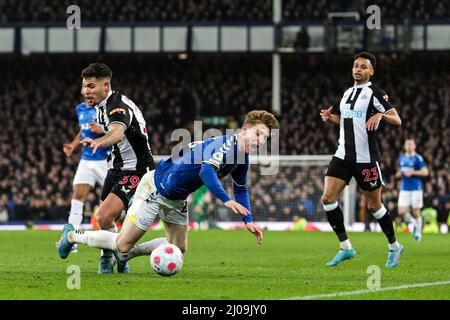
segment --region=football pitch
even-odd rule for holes
[[[32,230],[28,231],[0,231],[0,299],[151,299],[159,300],[174,299],[217,300],[342,299],[450,299],[450,235],[425,235],[422,243],[415,243],[409,234],[400,234],[397,239],[406,247],[398,268],[390,269],[384,267],[387,257],[387,243],[383,233],[350,233],[350,238],[358,254],[356,258],[337,267],[328,267],[324,264],[337,253],[337,239],[333,233],[308,232],[264,232],[264,244],[259,247],[254,236],[244,230],[230,231],[189,231],[189,247],[181,272],[171,277],[161,277],[151,270],[148,257],[138,257],[130,262],[131,274],[97,275],[99,250],[80,245],[78,254],[71,254],[65,261],[59,258],[54,244],[59,238],[61,232]],[[80,271],[79,289],[69,289],[67,283],[71,283],[74,268]],[[162,231],[149,231],[143,239],[147,240],[164,235]]]

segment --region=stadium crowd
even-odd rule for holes
[[[93,1],[87,0],[28,0],[24,1],[4,0],[0,2],[0,23],[59,22],[65,22],[68,16],[66,10],[69,5],[79,5],[83,22],[156,22],[160,21],[171,22],[194,22],[217,21],[229,22],[236,21],[247,21],[268,22],[272,20],[273,10],[271,0],[252,1],[252,0],[168,0],[163,1],[153,0],[138,0],[134,1],[118,0]],[[374,4],[380,6],[382,17],[386,21],[409,19],[416,20],[433,18],[438,19],[448,19],[450,14],[450,6],[448,0],[402,0],[390,1],[388,6],[384,0],[320,0],[316,1],[300,0],[283,0],[283,7],[282,16],[285,21],[305,19],[312,20],[327,20],[329,12],[341,12],[345,11],[358,12],[363,17],[367,17],[367,7]]]
[[[0,128],[0,212],[7,211],[9,220],[65,220],[69,210],[73,178],[80,155],[67,158],[62,151],[63,144],[71,141],[78,129],[74,109],[80,101],[80,70],[94,59],[89,56],[63,56],[2,57],[4,81],[0,83]],[[171,141],[171,134],[177,127],[193,131],[193,120],[204,120],[203,131],[212,126],[221,129],[238,127],[245,112],[258,107],[271,109],[271,55],[198,55],[182,61],[175,56],[147,56],[133,55],[120,58],[107,56],[101,59],[113,69],[113,88],[127,95],[140,106],[147,121],[153,153],[157,155],[168,155],[177,141]],[[403,120],[402,128],[382,126],[378,134],[382,152],[382,170],[386,186],[383,196],[386,203],[397,201],[399,182],[395,177],[398,157],[402,150],[405,137],[414,137],[431,173],[425,180],[425,206],[434,206],[443,218],[450,209],[450,175],[448,155],[450,151],[450,96],[450,76],[446,71],[450,66],[449,55],[436,53],[404,54],[379,54],[379,64],[373,81],[387,92]],[[284,56],[282,62],[282,113],[279,117],[281,126],[280,137],[280,155],[332,154],[337,146],[338,126],[322,124],[318,111],[324,106],[337,106],[344,89],[351,86],[351,55],[308,54]],[[325,167],[281,167],[275,182],[272,176],[262,176],[252,171],[250,189],[253,209],[259,220],[279,220],[290,221],[295,214],[311,220],[322,219],[320,200]],[[223,219],[233,215],[222,212],[209,197],[206,210],[208,214]],[[86,211],[91,211],[98,202],[99,187],[88,198]],[[208,120],[220,119],[220,125],[208,124]]]

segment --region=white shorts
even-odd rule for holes
[[[88,184],[94,187],[96,183],[102,186],[106,177],[108,169],[107,160],[86,160],[82,159],[79,164],[73,181],[73,185],[84,184]]]
[[[423,192],[422,190],[412,191],[408,191],[400,190],[399,194],[398,203],[398,207],[403,207],[408,208],[410,207],[416,209],[421,209],[423,206]]]
[[[129,208],[127,214],[132,222],[141,230],[146,231],[152,224],[158,214],[162,220],[173,224],[182,225],[188,225],[188,211],[187,200],[170,200],[158,193],[154,181],[154,169],[143,176],[137,188],[133,202]]]

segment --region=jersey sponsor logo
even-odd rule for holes
[[[343,110],[341,113],[341,117],[345,119],[352,118],[363,118],[363,113],[362,111],[354,110]]]
[[[125,109],[121,108],[116,108],[112,110],[109,114],[110,116],[116,113],[125,113]]]
[[[231,137],[220,147],[219,151],[214,153],[209,161],[214,163],[220,166],[221,163],[223,163],[223,159],[225,154],[230,150],[232,145],[233,137]]]
[[[122,191],[127,194],[132,190],[130,190],[125,188],[125,186],[122,186],[121,191]]]

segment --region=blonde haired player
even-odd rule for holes
[[[188,213],[186,197],[204,184],[219,199],[236,214],[241,214],[247,229],[256,236],[259,244],[263,243],[263,234],[261,230],[253,221],[247,184],[247,173],[249,165],[249,154],[266,141],[273,129],[279,129],[279,123],[271,113],[260,110],[254,110],[247,114],[241,131],[237,134],[221,136],[191,143],[188,150],[180,156],[173,156],[167,160],[159,162],[157,168],[144,175],[136,191],[136,199],[130,207],[122,229],[118,235],[107,231],[74,231],[70,224],[65,225],[62,239],[59,244],[58,251],[61,257],[67,257],[73,244],[80,243],[93,247],[112,250],[115,254],[119,267],[131,258],[142,255],[148,255],[159,245],[167,241],[179,247],[182,252],[186,252],[188,243],[187,233]],[[167,238],[157,238],[133,247],[149,228],[158,214],[164,223]],[[232,176],[234,200],[225,191],[219,180],[229,174]]]

